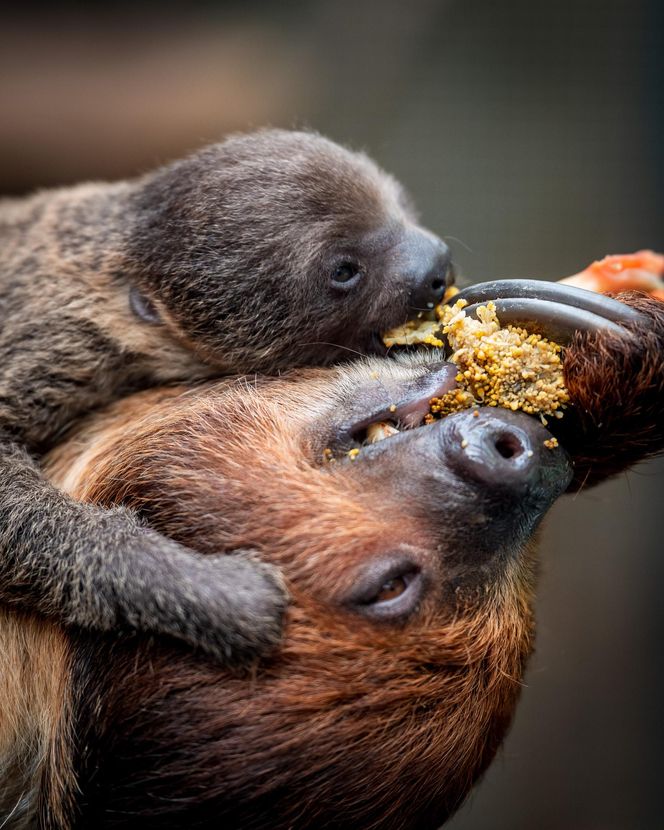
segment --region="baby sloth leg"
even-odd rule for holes
[[[203,557],[142,526],[135,515],[122,508],[103,509],[73,501],[47,483],[25,450],[8,439],[0,440],[0,602],[24,606],[27,599],[33,609],[69,624],[98,630],[135,629],[169,635],[204,650],[222,661],[237,663],[271,647],[280,637],[280,620],[285,600],[276,570],[242,554]]]

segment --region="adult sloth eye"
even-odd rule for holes
[[[333,285],[338,287],[349,288],[358,283],[361,277],[361,272],[359,268],[355,263],[349,262],[343,262],[336,267],[332,272],[331,277]]]
[[[420,569],[410,561],[388,561],[373,563],[366,572],[359,577],[351,598],[351,603],[357,611],[370,618],[396,621],[404,619],[416,610],[424,592],[424,580]]]
[[[393,600],[404,593],[407,590],[409,582],[409,575],[402,575],[388,580],[384,583],[373,602],[384,602]]]

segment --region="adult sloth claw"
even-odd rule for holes
[[[564,379],[573,405],[562,419],[552,424],[551,428],[574,459],[575,474],[571,489],[590,486],[635,464],[639,459],[664,452],[664,303],[647,293],[631,291],[619,294],[617,299],[570,285],[533,280],[504,280],[474,285],[457,294],[452,300],[464,299],[471,304],[464,309],[471,316],[483,304],[493,300],[500,323],[519,325],[566,346],[564,357]]]
[[[608,332],[621,336],[629,336],[629,327],[646,323],[647,317],[635,309],[607,296],[573,286],[537,280],[524,279],[491,281],[470,286],[454,296],[451,301],[465,300],[469,305],[464,309],[469,316],[475,316],[478,308],[490,301],[494,302],[500,323],[516,325],[544,336],[563,345],[568,345],[578,331],[587,333]]]

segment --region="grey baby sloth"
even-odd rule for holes
[[[73,502],[41,479],[38,460],[80,416],[135,390],[161,384],[233,373],[274,372],[306,364],[325,364],[355,354],[381,353],[380,333],[439,301],[451,276],[449,251],[441,240],[419,226],[399,185],[364,155],[352,153],[313,133],[270,130],[232,138],[138,179],[111,184],[88,184],[0,202],[0,600],[58,618],[61,622],[102,630],[129,628],[171,635],[226,661],[237,662],[262,653],[278,639],[286,600],[279,575],[246,551],[220,551],[220,556],[203,558],[145,527],[139,516],[118,508],[106,510]]]

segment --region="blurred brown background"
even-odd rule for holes
[[[659,0],[512,0],[501,4],[487,0],[303,0],[299,2],[231,2],[59,4],[50,11],[4,14],[0,31],[0,194],[91,178],[121,177],[143,171],[231,131],[263,125],[309,126],[370,153],[409,187],[427,225],[450,241],[463,272],[473,279],[567,275],[606,253],[664,246],[662,226],[664,94],[663,5]],[[664,631],[662,534],[664,465],[653,463],[620,480],[559,504],[548,523],[544,544],[538,646],[514,729],[502,753],[466,807],[449,826],[457,830],[652,830],[664,826],[660,792],[664,661],[659,642]]]

